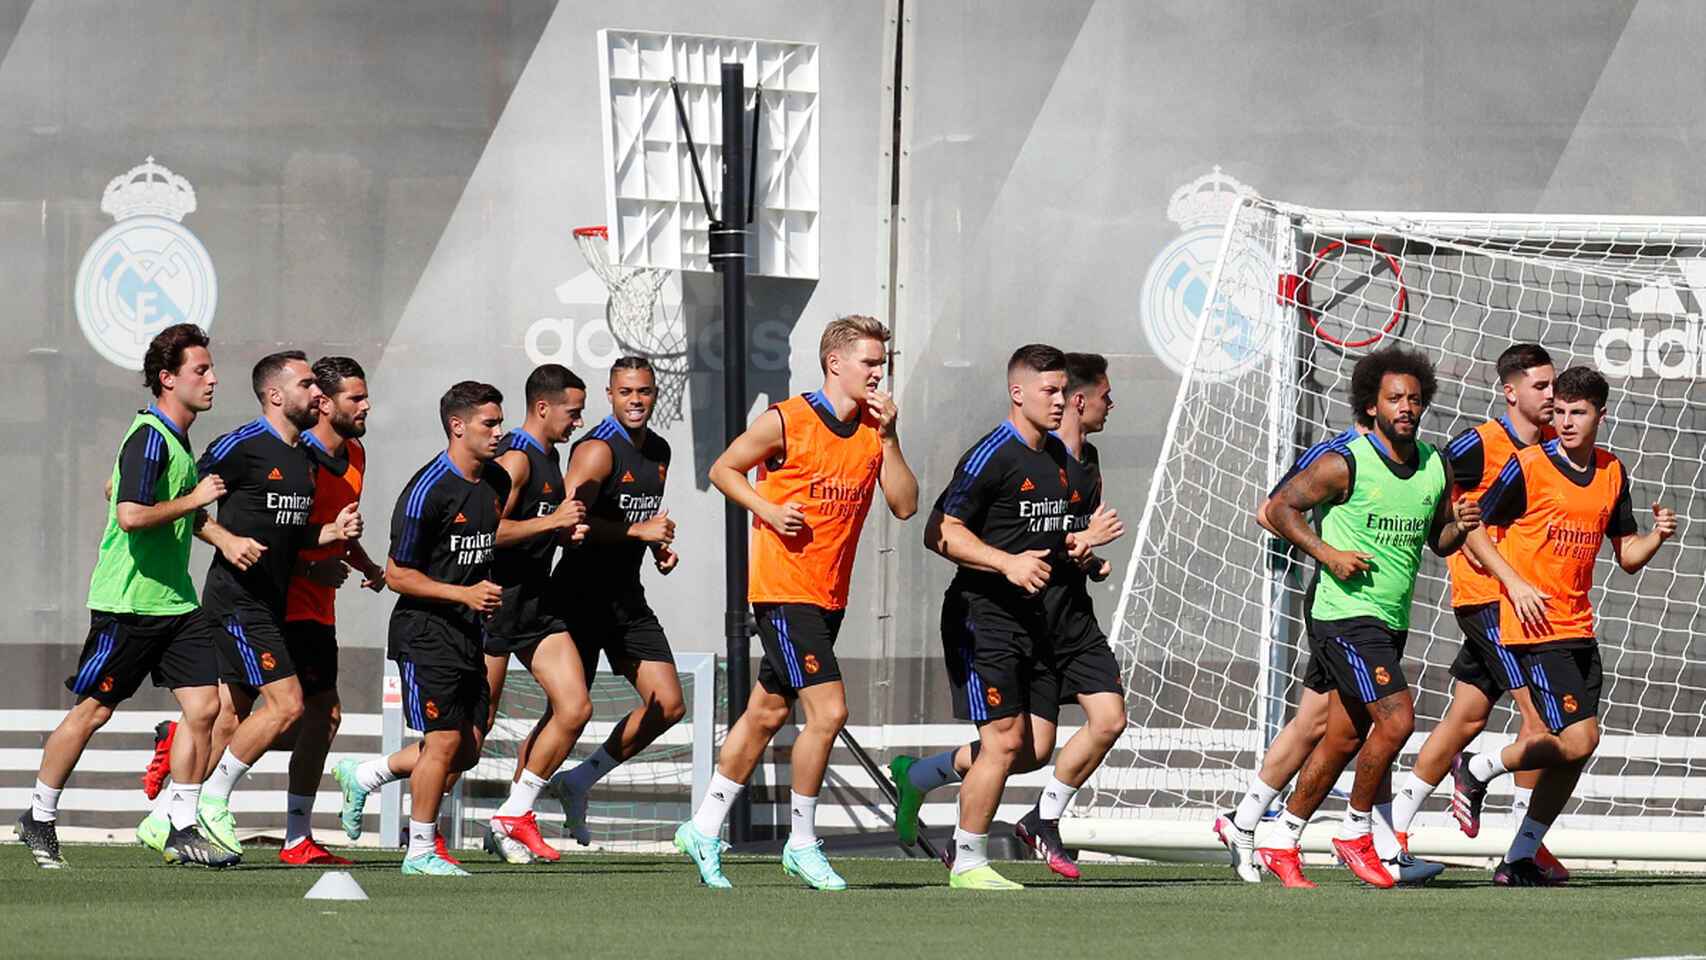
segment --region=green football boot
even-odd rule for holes
[[[676,848],[695,862],[698,868],[700,879],[704,885],[711,888],[726,889],[733,886],[722,873],[721,862],[722,845],[720,838],[702,834],[689,820],[682,824],[675,833],[673,841]]]
[[[909,775],[911,767],[918,761],[917,756],[901,755],[891,759],[890,770],[898,795],[895,823],[898,841],[902,847],[911,847],[916,843],[919,812],[925,799],[925,794],[912,785]]]
[[[228,798],[208,796],[204,794],[200,797],[197,812],[197,823],[205,837],[232,853],[242,856],[242,846],[237,836],[235,820],[229,808]]]
[[[369,792],[360,786],[357,774],[359,764],[352,758],[344,758],[333,767],[333,776],[341,788],[343,800],[339,815],[340,823],[347,837],[353,841],[362,835],[364,807]]]
[[[811,847],[797,848],[790,845],[783,846],[782,864],[786,873],[802,880],[814,889],[822,891],[838,891],[847,889],[847,883],[831,866],[822,852],[822,841],[818,840]]]
[[[136,827],[135,836],[137,842],[150,849],[163,854],[171,829],[170,820],[164,815],[156,811],[151,813]]]

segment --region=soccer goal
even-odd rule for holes
[[[1492,360],[1512,342],[1539,341],[1563,367],[1592,363],[1613,383],[1610,415],[1600,437],[1630,469],[1638,520],[1650,530],[1652,501],[1662,500],[1679,512],[1683,530],[1645,571],[1629,577],[1603,554],[1594,595],[1606,674],[1600,750],[1547,843],[1561,857],[1635,861],[1706,861],[1706,649],[1701,643],[1706,562],[1706,350],[1700,323],[1706,299],[1706,219],[1326,211],[1244,195],[1231,207],[1194,341],[1135,537],[1111,635],[1128,685],[1129,730],[1061,829],[1071,846],[1165,859],[1223,856],[1209,831],[1214,813],[1235,804],[1263,749],[1295,707],[1308,650],[1300,613],[1313,560],[1284,548],[1255,524],[1254,510],[1299,452],[1351,424],[1345,395],[1352,366],[1368,350],[1398,342],[1425,352],[1436,362],[1440,389],[1422,424],[1422,438],[1439,446],[1463,428],[1503,411]],[[1417,732],[1398,762],[1403,770],[1449,701],[1448,665],[1459,647],[1444,561],[1426,554],[1406,656],[1417,696]],[[1449,818],[1447,784],[1418,819],[1411,843],[1418,854],[1498,856],[1508,841],[1509,778],[1501,778],[1488,802],[1489,825],[1474,842],[1460,835]],[[1474,750],[1509,742],[1518,723],[1507,701],[1495,714]],[[1325,851],[1329,829],[1315,828],[1305,836],[1305,850]]]

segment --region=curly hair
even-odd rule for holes
[[[1416,377],[1421,389],[1421,401],[1424,408],[1431,404],[1437,389],[1437,381],[1432,362],[1422,353],[1394,346],[1374,351],[1361,358],[1354,367],[1349,386],[1349,403],[1354,414],[1360,419],[1366,417],[1365,411],[1376,403],[1384,377],[1389,374],[1406,375]]]

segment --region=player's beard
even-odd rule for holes
[[[352,417],[347,417],[334,412],[330,418],[330,423],[334,431],[343,439],[357,439],[365,436],[365,423],[359,423]]]
[[[1396,422],[1385,417],[1377,414],[1376,419],[1378,428],[1382,435],[1395,443],[1413,443],[1417,438],[1417,431],[1420,425],[1414,420],[1410,420],[1411,432],[1407,435],[1402,436],[1398,433]]]
[[[300,430],[309,430],[319,422],[319,414],[316,404],[305,404],[297,409],[286,408],[284,414],[287,421]]]

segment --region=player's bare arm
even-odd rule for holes
[[[123,500],[116,505],[116,518],[119,528],[127,533],[142,529],[164,526],[215,502],[225,495],[225,480],[217,473],[202,478],[192,490],[180,497],[156,504],[146,505]]]
[[[1346,580],[1370,569],[1371,554],[1336,549],[1321,539],[1308,521],[1308,513],[1324,503],[1341,501],[1349,492],[1351,479],[1350,468],[1342,456],[1322,456],[1286,483],[1267,503],[1268,515],[1277,533],[1314,559],[1339,580]]]
[[[1483,528],[1478,528],[1467,535],[1463,550],[1482,568],[1499,580],[1521,621],[1526,625],[1538,628],[1546,622],[1545,603],[1550,597],[1526,581],[1500,553]]]
[[[804,527],[804,511],[796,503],[776,504],[764,499],[751,484],[748,474],[760,464],[785,455],[785,434],[780,412],[768,409],[722,453],[710,468],[709,478],[719,491],[785,537],[796,536]]]
[[[381,593],[386,585],[384,566],[377,564],[366,551],[359,539],[349,542],[347,560],[364,578],[360,586]]]
[[[1445,478],[1445,491],[1439,500],[1429,533],[1429,546],[1437,555],[1444,557],[1456,552],[1461,548],[1468,533],[1480,526],[1480,509],[1478,500],[1466,497],[1451,497],[1455,482],[1449,458],[1441,457]]]
[[[1030,593],[1039,593],[1048,582],[1051,569],[1047,550],[1035,549],[1018,554],[1013,554],[988,545],[961,521],[940,511],[933,511],[925,530],[925,544],[927,548],[960,566],[975,570],[1000,574],[1013,584]]]
[[[1656,500],[1652,505],[1655,522],[1654,528],[1646,533],[1612,538],[1613,551],[1622,570],[1631,574],[1638,572],[1653,559],[1664,542],[1673,537],[1678,529],[1678,519],[1675,511]]]
[[[220,552],[227,562],[240,571],[246,571],[258,562],[267,549],[266,545],[255,539],[236,535],[202,512],[194,535]]]
[[[918,483],[915,475],[905,460],[898,436],[898,408],[891,394],[873,389],[867,393],[866,406],[877,422],[883,458],[878,481],[892,515],[901,520],[909,519],[916,514],[918,506]]]
[[[359,503],[350,503],[329,523],[309,528],[309,539],[321,546],[342,541],[354,540],[360,537],[362,530],[362,519],[359,512]]]
[[[508,450],[495,461],[511,479],[510,493],[503,507],[496,536],[496,546],[503,548],[511,547],[548,533],[564,531],[566,541],[577,541],[584,537],[585,504],[577,499],[566,499],[550,514],[519,520],[511,519],[527,482],[531,475],[531,467],[526,452],[519,450]]]
[[[459,604],[477,613],[488,614],[495,612],[501,604],[502,588],[490,580],[467,586],[448,584],[434,580],[421,570],[399,564],[392,558],[387,564],[385,575],[387,584],[399,595],[432,601]]]
[[[631,523],[587,516],[585,504],[595,499],[599,488],[613,471],[614,459],[609,445],[601,440],[589,439],[574,448],[565,477],[565,489],[571,492],[573,499],[565,501],[560,510],[573,503],[579,514],[576,523],[582,536],[572,538],[590,543],[615,543],[633,539],[652,544],[667,544],[673,540],[674,521],[669,519],[665,509],[646,521]]]

